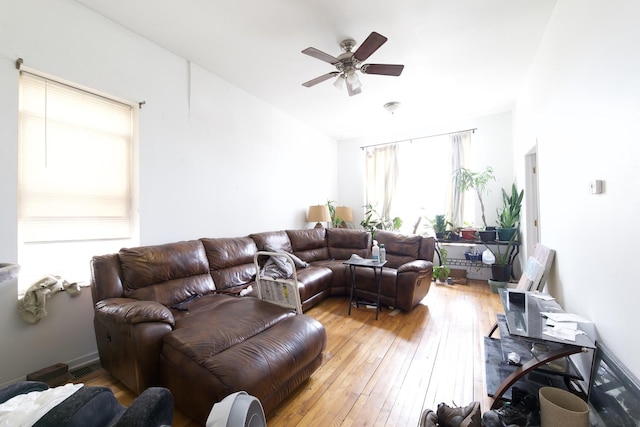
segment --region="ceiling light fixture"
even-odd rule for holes
[[[345,79],[344,75],[340,74],[336,79],[333,84],[334,87],[340,90],[344,89]]]
[[[352,70],[352,71],[348,73],[346,77],[346,81],[351,85],[354,90],[361,88],[362,85],[357,74],[356,74],[355,70]]]
[[[396,101],[391,101],[393,102],[388,102],[383,105],[383,108],[392,114],[394,114],[396,110],[400,107],[401,103]]]

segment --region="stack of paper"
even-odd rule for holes
[[[546,326],[543,330],[543,334],[559,339],[575,342],[577,335],[585,333],[578,328],[578,323],[591,323],[591,321],[575,314],[569,313],[563,313],[541,312],[541,314],[547,318]]]

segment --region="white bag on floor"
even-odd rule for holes
[[[482,262],[485,264],[490,265],[495,263],[495,257],[493,253],[488,249],[486,249],[482,254]]]

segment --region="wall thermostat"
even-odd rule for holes
[[[589,190],[590,194],[598,194],[602,193],[602,180],[593,180],[589,182]]]

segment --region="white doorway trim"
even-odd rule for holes
[[[538,185],[538,176],[539,170],[537,162],[537,139],[536,144],[525,156],[525,215],[526,255],[533,253],[533,248],[536,243],[540,242],[541,237],[540,228],[539,202]]]

